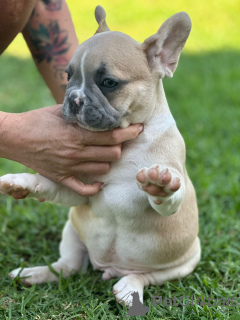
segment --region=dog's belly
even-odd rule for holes
[[[88,250],[91,262],[94,268],[99,269],[103,271],[110,270],[113,276],[119,276],[133,272],[148,272],[166,268],[182,263],[187,252],[197,236],[197,212],[189,213],[185,213],[183,204],[183,211],[166,218],[162,217],[151,208],[144,193],[140,191],[135,183],[131,185],[131,193],[129,190],[129,182],[126,184],[106,186],[101,193],[92,199],[89,204],[73,208],[71,212],[71,221]],[[190,224],[184,223],[186,214],[194,214]]]
[[[94,268],[99,269],[103,271],[109,268],[112,268],[119,271],[129,273],[129,270],[143,272],[149,271],[149,268],[154,269],[150,255],[154,252],[154,247],[151,235],[151,232],[145,234],[133,232],[125,226],[116,224],[115,219],[111,221],[102,217],[97,217],[88,205],[82,205],[84,206],[73,208],[71,211],[70,219],[81,240],[83,241],[87,248],[91,262]]]
[[[138,238],[144,243],[143,237],[144,227],[143,217],[145,209],[150,207],[147,198],[144,193],[140,191],[135,182],[129,193],[129,186],[111,184],[111,186],[106,186],[99,195],[92,198],[89,204],[84,205],[77,207],[71,209],[71,220],[74,227],[77,231],[80,238],[87,247],[91,261],[94,267],[103,270],[107,267],[116,266],[122,269],[134,269],[138,268],[144,270],[144,264],[147,260],[143,257],[139,260],[137,257],[139,253],[139,247],[142,247],[141,251],[145,252],[146,248],[143,247],[143,244],[138,243]],[[130,243],[134,244],[131,249]]]

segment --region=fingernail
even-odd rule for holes
[[[144,130],[144,126],[142,125],[140,125],[139,129],[139,133],[140,133]]]

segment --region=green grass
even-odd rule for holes
[[[196,189],[198,200],[200,229],[199,234],[202,246],[202,259],[194,273],[181,281],[167,282],[162,286],[145,287],[144,296],[144,304],[150,307],[149,313],[144,317],[135,317],[138,319],[240,319],[240,299],[237,307],[201,307],[197,305],[186,307],[164,307],[160,305],[152,306],[152,295],[168,297],[184,296],[223,298],[240,296],[240,218],[239,184],[240,180],[240,145],[239,132],[240,104],[239,91],[240,57],[238,32],[240,7],[237,1],[194,1],[186,0],[163,3],[156,1],[116,1],[111,3],[105,0],[100,3],[107,9],[109,25],[115,29],[127,32],[140,41],[154,32],[165,18],[180,10],[189,12],[193,21],[193,31],[187,45],[187,49],[181,57],[178,68],[173,78],[164,80],[164,86],[170,107],[187,146],[187,169]],[[124,319],[122,309],[115,301],[111,288],[117,279],[101,282],[101,273],[90,268],[85,276],[80,273],[67,279],[60,279],[60,283],[39,285],[28,288],[23,286],[17,281],[12,281],[8,276],[9,271],[19,266],[32,266],[54,262],[58,257],[58,247],[61,237],[61,230],[67,218],[68,208],[27,200],[17,201],[0,195],[0,320],[101,319]],[[0,59],[1,76],[0,81],[0,91],[1,111],[20,112],[54,104],[53,100],[28,55],[20,37]],[[94,6],[98,4],[95,0],[90,4],[84,1],[76,11],[76,1],[71,1],[71,9],[80,41],[91,35],[95,28],[91,19]],[[0,158],[0,174],[30,171],[21,165]],[[16,58],[16,52],[26,57],[26,59]]]
[[[145,304],[151,308],[145,319],[235,319],[230,317],[238,312],[240,308],[220,307],[215,308],[197,306],[180,308],[174,307],[152,306],[152,295],[158,295],[168,297],[181,295],[200,297],[209,295],[216,298],[239,297],[240,291],[240,252],[239,248],[240,234],[240,201],[238,195],[240,175],[239,149],[240,151],[239,126],[240,112],[238,79],[240,72],[240,52],[229,51],[200,54],[183,54],[174,78],[163,81],[171,110],[187,144],[187,167],[197,192],[200,215],[200,237],[202,245],[202,259],[194,273],[182,281],[168,282],[163,286],[147,287],[144,293]],[[2,196],[0,200],[0,263],[0,319],[65,319],[121,319],[123,313],[116,303],[111,291],[116,280],[101,282],[101,273],[90,268],[85,275],[78,274],[66,280],[62,278],[59,284],[49,284],[39,285],[28,288],[21,286],[18,281],[12,282],[7,276],[9,271],[19,266],[33,266],[55,261],[58,257],[58,246],[61,235],[61,230],[67,218],[67,208],[40,203],[30,200],[18,201]],[[14,80],[14,88],[10,87],[8,81],[1,80],[1,89],[0,98],[6,110],[14,112],[52,103],[52,99],[37,75],[31,61],[25,60],[21,61],[11,57],[3,57],[1,61],[2,71]],[[0,174],[11,172],[24,172],[26,168],[1,158],[0,165]],[[22,75],[16,71],[20,64],[26,72]],[[10,100],[3,98],[8,90]],[[19,98],[13,100],[9,94]]]

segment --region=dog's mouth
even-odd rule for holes
[[[105,110],[100,110],[96,107],[92,106],[88,106],[87,108],[86,106],[86,110],[81,110],[76,114],[77,122],[79,125],[90,130],[98,131],[102,131],[111,130],[119,126],[119,122],[118,118],[111,116],[113,115],[107,114],[103,111]]]
[[[84,105],[79,106],[75,104],[73,104],[69,101],[68,103],[64,102],[62,112],[64,119],[69,122],[76,122],[80,126],[86,129],[93,131],[104,131],[111,130],[120,126],[121,119],[120,115],[114,110],[114,112],[107,107],[97,107],[93,105]]]

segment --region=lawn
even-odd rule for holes
[[[187,169],[196,189],[199,208],[200,237],[202,245],[202,259],[194,273],[181,281],[167,282],[163,285],[145,288],[144,295],[144,304],[150,307],[146,317],[135,317],[140,319],[240,319],[240,218],[240,200],[239,196],[240,170],[240,145],[239,132],[240,110],[240,60],[239,21],[240,7],[237,1],[172,1],[168,3],[151,0],[147,1],[116,1],[111,4],[108,0],[101,3],[107,9],[109,26],[128,33],[140,41],[157,30],[162,21],[177,11],[184,10],[189,13],[193,21],[193,30],[176,72],[173,78],[164,80],[164,85],[169,104],[178,126],[185,140],[187,149]],[[17,281],[10,280],[8,276],[9,271],[19,266],[32,266],[54,262],[58,257],[58,245],[61,238],[61,230],[67,218],[67,208],[31,200],[15,200],[0,195],[0,319],[9,320],[123,319],[124,313],[112,294],[112,287],[116,279],[105,282],[101,282],[101,273],[89,268],[86,274],[78,274],[68,279],[60,279],[59,283],[39,285],[28,288],[23,286]],[[0,85],[1,111],[19,112],[54,104],[54,101],[35,68],[20,37],[16,41],[0,59],[1,74]],[[97,2],[85,3],[78,8],[77,1],[69,1],[80,42],[90,36],[97,27],[92,13]],[[153,295],[171,298],[184,296],[205,299],[209,296],[217,300],[238,298],[237,306],[200,306],[196,303],[181,307],[167,307],[160,304],[153,306]],[[30,172],[31,170],[13,162],[0,159],[0,175],[11,172]]]

